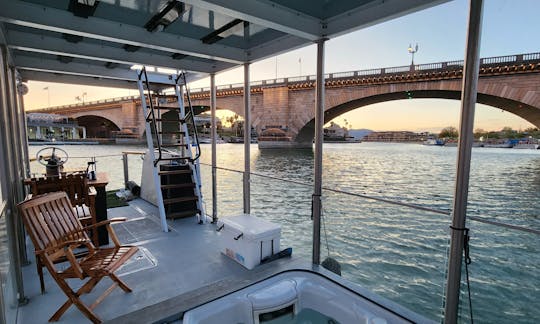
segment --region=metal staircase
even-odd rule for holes
[[[141,99],[141,104],[146,121],[146,134],[149,156],[153,162],[152,169],[157,203],[163,230],[168,231],[166,218],[182,218],[197,215],[199,223],[206,223],[206,218],[201,190],[200,166],[199,162],[200,148],[191,101],[186,86],[185,73],[169,76],[170,84],[175,90],[175,95],[161,95],[152,90],[145,67],[138,71],[138,83]],[[184,89],[185,87],[189,106],[184,107]]]

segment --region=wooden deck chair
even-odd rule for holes
[[[92,186],[88,186],[86,172],[74,172],[72,173],[63,174],[60,176],[48,177],[44,176],[31,178],[28,183],[30,187],[30,191],[33,196],[53,192],[62,191],[66,192],[76,214],[83,225],[87,226],[96,224],[96,211],[95,206],[96,190]],[[43,275],[43,265],[40,258],[36,258],[36,266],[40,282],[41,293],[43,294],[45,290]],[[89,232],[95,246],[99,246],[97,230],[95,228]],[[54,262],[64,262],[65,258],[59,258]]]
[[[31,178],[29,183],[30,189],[32,195],[39,195],[51,192],[64,191],[66,192],[75,211],[79,219],[84,226],[92,225],[96,223],[96,211],[95,207],[96,191],[94,187],[88,185],[86,172],[82,171],[80,172],[64,173],[59,176],[49,177],[46,176]],[[97,231],[93,230],[91,234],[91,238],[96,246],[99,245]]]
[[[130,288],[113,273],[135,254],[138,248],[134,246],[121,246],[110,224],[116,221],[125,221],[125,219],[115,219],[107,220],[90,226],[95,227],[106,225],[111,238],[114,243],[114,247],[100,248],[94,246],[87,233],[87,228],[83,227],[72,206],[65,192],[57,192],[36,196],[17,205],[28,233],[34,245],[36,258],[41,260],[68,299],[48,321],[58,321],[65,311],[73,304],[87,317],[94,323],[101,323],[100,319],[92,311],[117,285],[126,292],[131,292]],[[88,306],[81,301],[79,297],[84,294],[90,292],[106,275],[114,282],[92,305]],[[78,291],[73,291],[66,281],[70,278],[88,279]],[[84,245],[88,249],[88,253],[85,257],[76,258],[73,250]],[[59,258],[65,258],[69,262],[63,270],[58,268],[54,261]]]

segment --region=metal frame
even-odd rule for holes
[[[244,214],[249,214],[251,210],[250,205],[250,156],[251,134],[251,113],[250,104],[251,100],[250,95],[251,91],[250,80],[250,63],[245,63],[244,66],[244,163],[243,186],[243,204]]]
[[[326,40],[325,38],[317,40],[317,50],[316,95],[315,118],[315,144],[314,167],[314,186],[312,198],[313,241],[312,263],[317,265],[320,264],[320,241],[321,221],[322,203],[321,199],[322,189],[322,161],[323,139],[324,114],[325,94],[324,69],[324,44]]]
[[[468,30],[462,87],[461,111],[456,178],[454,195],[451,232],[450,251],[448,262],[448,273],[445,297],[445,323],[457,323],[461,277],[466,221],[471,154],[472,150],[474,117],[477,94],[478,74],[480,62],[479,58],[483,0],[470,0],[470,6]]]
[[[218,218],[217,195],[217,149],[216,145],[217,137],[216,112],[216,93],[217,91],[215,83],[215,75],[213,72],[210,76],[210,82],[211,86],[210,90],[211,114],[211,146],[212,188],[212,223],[216,223]]]

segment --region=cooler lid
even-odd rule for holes
[[[265,237],[278,235],[281,230],[281,225],[273,223],[249,214],[243,214],[241,215],[221,218],[220,223],[224,225],[224,230],[231,230],[231,228],[236,232],[243,233],[244,239],[251,240],[256,240]]]

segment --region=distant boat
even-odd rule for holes
[[[444,141],[440,139],[436,139],[430,138],[423,142],[423,145],[434,146],[444,146],[445,144],[445,142]]]
[[[485,142],[484,147],[489,148],[510,148],[514,147],[514,143],[513,143],[510,141],[505,141],[503,142],[496,142],[486,143]]]
[[[452,147],[456,147],[458,146],[458,142],[456,141],[448,141],[450,142],[445,142],[444,146]],[[474,141],[472,147],[483,147],[484,145],[484,143]]]
[[[540,145],[537,143],[534,142],[537,140],[523,140],[521,141],[520,141],[516,144],[513,147],[513,148],[518,149],[539,149]]]
[[[291,148],[295,148],[299,145],[291,139],[293,137],[288,136],[286,132],[280,129],[276,128],[270,128],[265,130],[259,135],[258,140],[258,145],[259,149],[268,149]]]
[[[212,139],[209,137],[203,136],[198,138],[200,144],[210,144],[212,143]],[[218,137],[217,139],[216,137],[216,144],[219,144],[226,143],[222,138]]]

